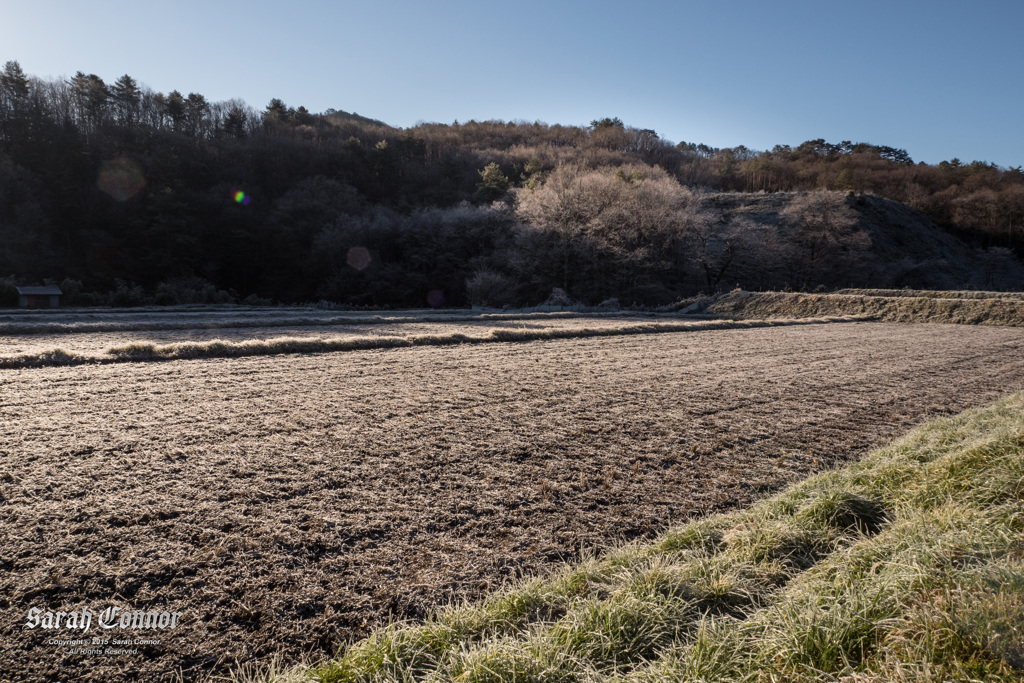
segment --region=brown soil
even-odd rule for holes
[[[478,596],[507,580],[619,540],[648,536],[696,514],[741,506],[774,487],[856,457],[873,444],[937,414],[956,412],[1024,387],[1024,331],[1012,328],[848,323],[843,324],[296,355],[0,371],[0,672],[11,680],[161,680],[181,669],[185,681],[247,661],[329,655],[390,617],[420,617],[439,602]],[[77,637],[75,633],[24,629],[29,608],[102,610],[107,604],[185,613],[182,627],[153,636],[162,644],[138,646],[138,655],[76,655],[49,639]]]

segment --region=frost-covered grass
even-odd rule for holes
[[[633,544],[491,595],[480,603],[447,607],[420,624],[394,623],[349,648],[335,660],[262,678],[248,673],[245,680],[396,681],[1024,681],[1024,394],[1017,394],[986,408],[929,423],[851,466],[812,477],[744,511],[704,518],[669,531],[653,543]]]
[[[868,296],[901,297],[944,298],[955,299],[1003,299],[1024,300],[1024,292],[1011,292],[968,290],[923,290],[901,289],[842,289],[834,292],[834,294],[844,294]]]
[[[341,336],[335,337],[279,337],[267,339],[188,341],[165,344],[137,341],[112,347],[99,355],[69,352],[62,349],[49,349],[38,352],[0,357],[0,369],[79,365],[94,363],[134,362],[202,358],[217,358],[302,353],[321,353],[423,346],[439,346],[469,343],[510,342],[727,329],[739,329],[854,321],[856,317],[824,317],[798,320],[691,321],[669,322],[626,322],[603,326],[588,326],[585,318],[576,325],[511,328],[494,328],[482,333],[441,331],[434,334]]]
[[[906,293],[897,294],[889,290],[843,290],[843,292],[827,294],[735,291],[722,296],[705,309],[705,313],[727,318],[798,318],[828,316],[863,316],[876,320],[895,322],[914,322],[1024,326],[1024,301],[1021,294],[1013,294],[982,296],[977,292],[922,292],[917,295]],[[937,294],[948,294],[944,298]]]

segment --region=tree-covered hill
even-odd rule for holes
[[[625,303],[659,304],[697,292],[739,285],[748,288],[877,286],[1020,288],[1019,254],[1024,253],[1024,172],[983,163],[914,164],[904,150],[871,144],[817,140],[765,151],[668,142],[652,131],[632,128],[616,118],[597,119],[584,127],[522,122],[425,123],[405,130],[340,110],[317,114],[274,98],[261,112],[240,101],[212,102],[199,93],[155,93],[126,74],[109,84],[94,73],[48,81],[30,77],[12,60],[0,75],[0,278],[0,306],[15,283],[64,282],[81,303],[175,303],[256,296],[281,301],[329,300],[352,305],[399,306],[539,303],[556,287],[589,304],[615,296]]]

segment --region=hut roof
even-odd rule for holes
[[[62,292],[58,286],[28,286],[26,287],[18,287],[16,288],[19,295],[62,295]]]

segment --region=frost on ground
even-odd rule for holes
[[[513,330],[569,330],[585,327],[598,329],[678,318],[674,316],[628,313],[583,315],[559,312],[543,313],[430,313],[418,311],[374,312],[318,312],[305,309],[269,309],[255,312],[115,312],[93,313],[62,311],[0,315],[0,360],[21,355],[45,353],[55,348],[74,355],[103,357],[109,349],[132,343],[162,345],[219,340],[233,343],[280,338],[406,337],[411,335],[454,334],[480,335],[492,329]]]
[[[328,655],[391,616],[416,618],[440,602],[479,596],[508,579],[623,539],[648,536],[697,514],[743,506],[766,491],[861,454],[870,446],[936,414],[956,412],[1024,387],[1024,330],[1012,328],[848,323],[489,344],[0,371],[0,635],[4,640],[0,669],[30,681],[54,679],[71,666],[80,680],[150,680],[181,668],[187,681],[200,673],[225,672],[236,662]],[[76,608],[113,603],[184,614],[182,626],[134,655],[76,656],[22,626],[31,607]]]

